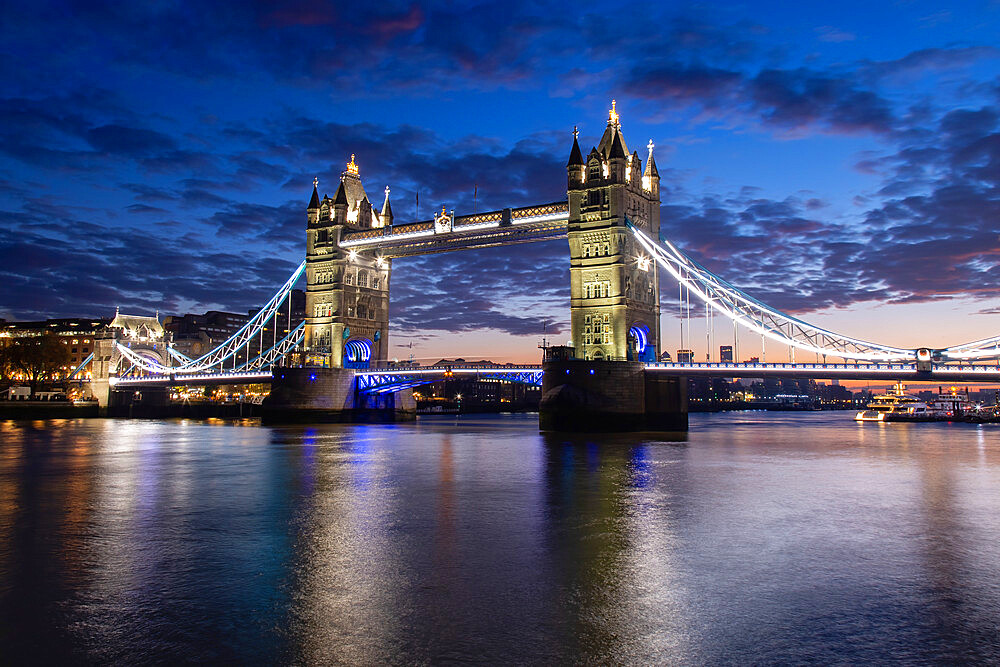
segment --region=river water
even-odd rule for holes
[[[535,415],[425,419],[415,424],[266,428],[251,424],[100,420],[0,423],[0,662],[396,664],[458,662],[635,664],[1000,662],[1000,427],[959,424],[855,424],[848,412],[779,413],[692,414],[690,433],[678,440],[636,435],[554,436],[538,434]]]

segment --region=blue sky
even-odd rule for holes
[[[369,193],[391,186],[396,221],[412,220],[417,190],[425,218],[432,205],[469,211],[477,184],[480,209],[555,201],[565,196],[565,163],[576,124],[586,151],[602,133],[609,103],[616,98],[630,149],[653,139],[663,184],[663,232],[706,265],[770,304],[844,333],[899,345],[945,345],[1000,332],[1000,2],[958,3],[608,3],[261,3],[5,3],[0,11],[0,136],[0,317],[109,316],[117,305],[129,312],[179,313],[213,308],[241,311],[263,302],[297,264],[304,250],[304,210],[314,176],[331,196],[343,165],[354,152]],[[568,265],[565,241],[397,261],[392,278],[392,341],[421,357],[483,354],[511,360],[533,360],[543,325],[558,339],[568,334]],[[674,350],[671,289],[664,287],[665,348]]]

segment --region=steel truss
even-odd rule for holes
[[[177,360],[188,359],[177,366],[167,366],[146,357],[119,342],[115,345],[122,357],[134,366],[146,372],[159,375],[200,373],[217,368],[221,371],[225,362],[236,357],[240,350],[246,349],[249,354],[251,342],[261,335],[266,324],[276,317],[281,304],[287,297],[305,270],[306,262],[303,261],[284,284],[255,315],[250,318],[247,323],[220,345],[197,359],[190,359],[178,352],[168,349],[171,355]],[[244,370],[253,367],[260,367],[266,363],[261,360],[268,358],[267,365],[278,358],[277,348],[282,347],[282,354],[295,346],[288,341],[298,336],[295,344],[301,341],[302,329],[301,324],[273,347],[254,359],[248,359],[240,368]]]
[[[395,392],[439,381],[457,374],[465,376],[474,376],[476,380],[492,379],[501,381],[516,382],[541,387],[543,371],[539,368],[519,369],[458,369],[445,367],[443,368],[425,368],[401,370],[397,372],[373,372],[357,371],[357,391],[363,394],[379,394]]]
[[[841,335],[807,323],[771,307],[750,296],[691,259],[664,238],[659,245],[628,221],[629,228],[639,242],[651,256],[677,280],[705,303],[735,322],[768,338],[799,349],[830,357],[871,362],[915,361],[919,350],[888,346]],[[935,361],[968,361],[976,359],[992,359],[1000,356],[1000,335],[992,338],[940,350],[929,350]]]

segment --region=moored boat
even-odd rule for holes
[[[858,412],[855,417],[856,421],[868,422],[905,421],[931,421],[934,416],[928,405],[918,397],[907,395],[903,393],[905,389],[901,383],[897,383],[892,393],[874,396],[864,410]]]

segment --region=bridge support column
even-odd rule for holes
[[[539,420],[541,430],[575,432],[686,431],[688,427],[686,379],[682,377],[655,375],[646,372],[643,362],[569,360],[548,361],[543,363],[544,372]]]
[[[410,390],[380,396],[377,400],[360,397],[355,390],[355,377],[353,369],[332,368],[308,368],[275,368],[269,395],[265,398],[262,408],[262,422],[266,424],[293,423],[376,422],[410,421],[415,419],[416,407]]]
[[[106,409],[102,409],[102,413],[109,417],[132,418],[162,418],[169,400],[167,387],[144,387],[140,389],[131,388],[123,389],[111,389],[108,393]]]

